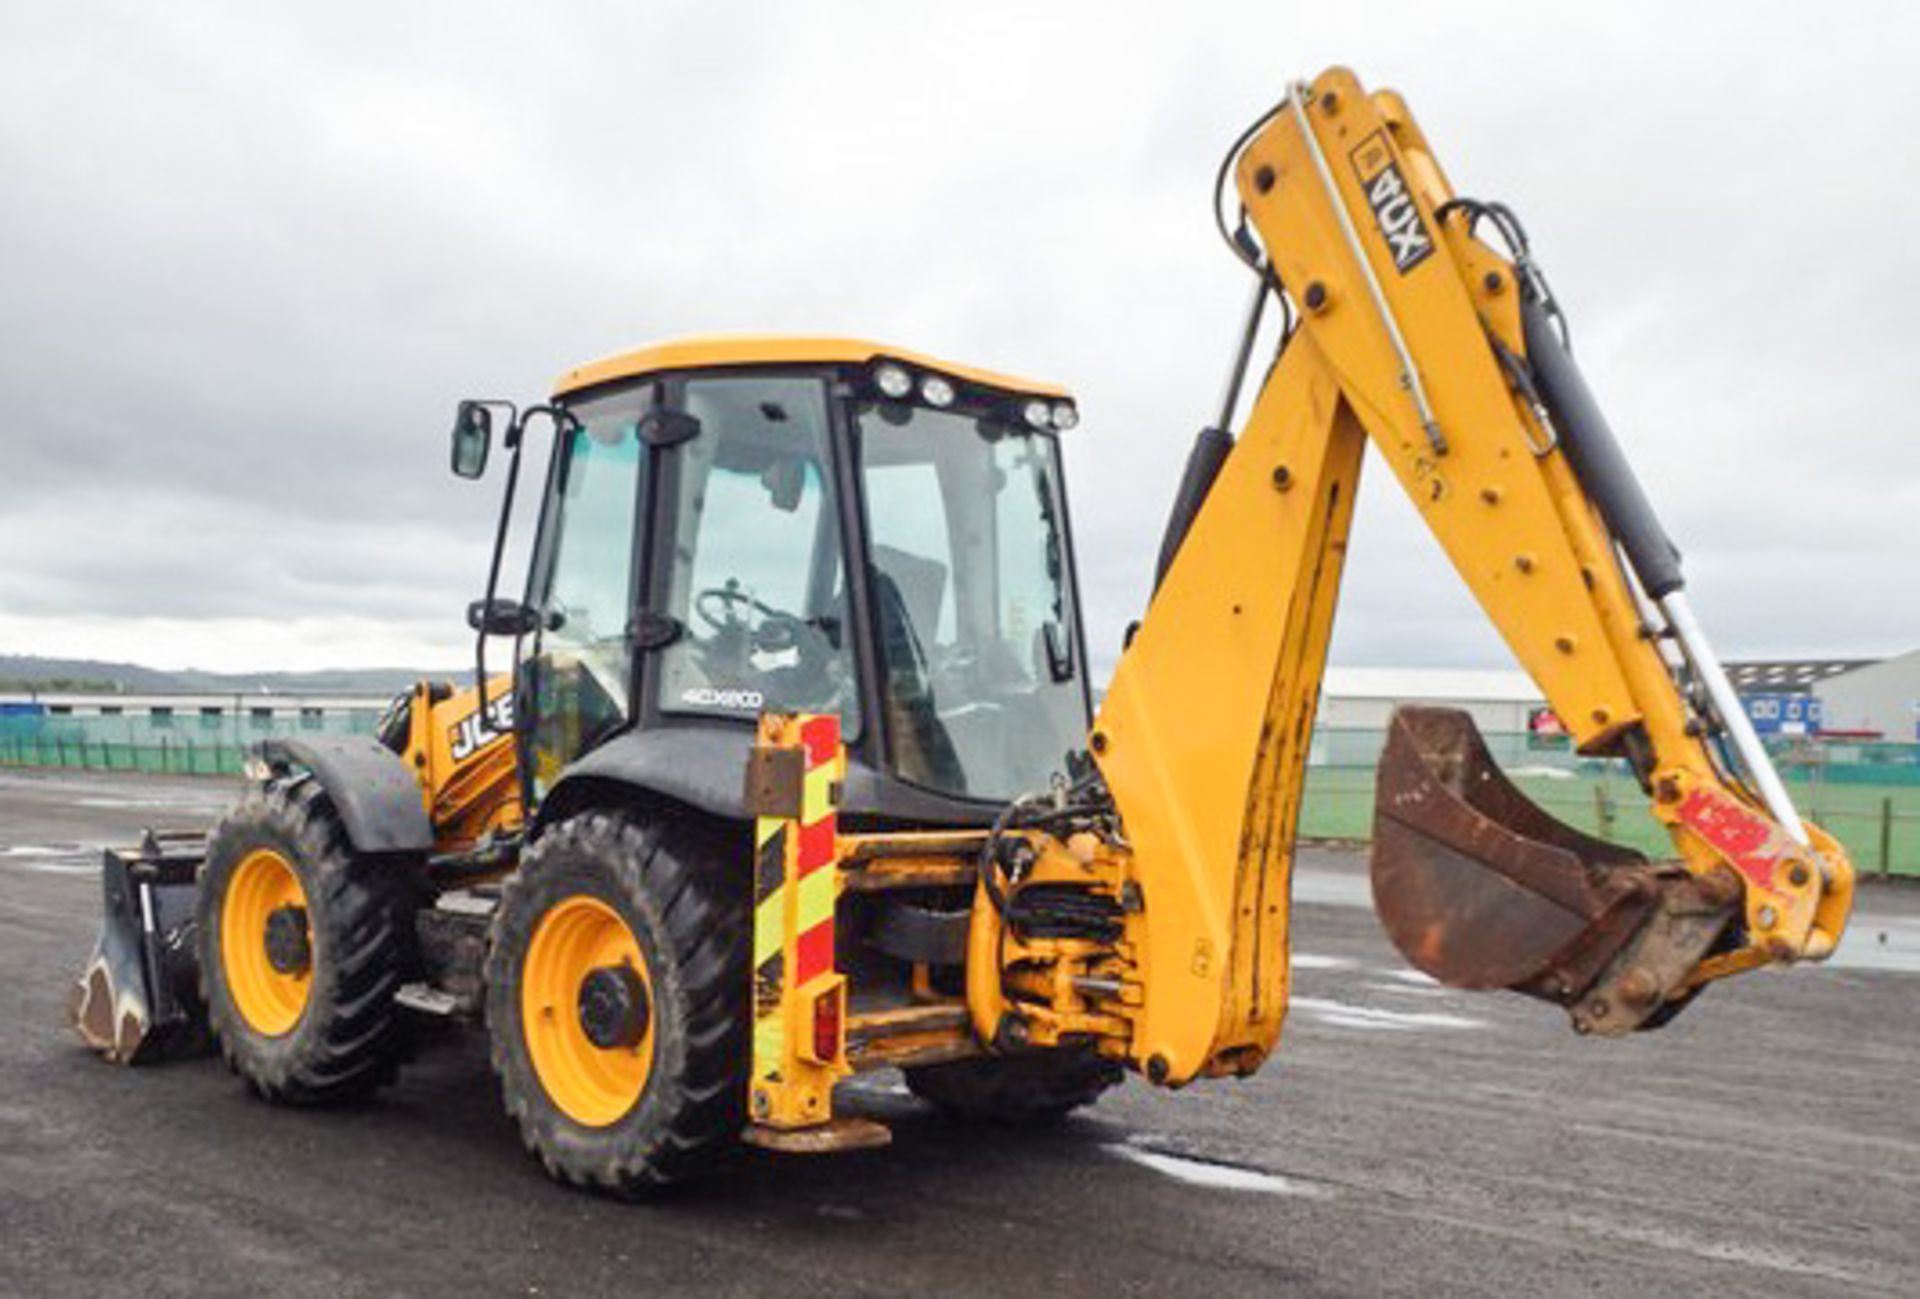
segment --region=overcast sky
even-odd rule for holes
[[[1223,147],[1295,77],[1339,61],[1408,97],[1458,188],[1515,205],[1572,316],[1580,358],[1689,562],[1694,601],[1724,655],[1886,652],[1920,645],[1914,520],[1920,515],[1920,429],[1913,384],[1920,347],[1920,187],[1909,138],[1920,113],[1920,6],[1600,4],[1179,4],[404,4],[220,5],[0,0],[0,650],[224,669],[459,664],[470,651],[461,611],[482,582],[498,487],[448,477],[445,433],[460,395],[538,396],[568,366],[664,336],[701,330],[851,333],[1071,385],[1084,413],[1066,448],[1095,660],[1110,663],[1122,626],[1143,607],[1162,519],[1193,430],[1214,402],[1245,286],[1210,229],[1208,187]],[[1509,661],[1378,464],[1364,487],[1333,659],[1352,664],[1503,666]]]

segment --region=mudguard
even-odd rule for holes
[[[564,768],[543,799],[535,819],[535,832],[550,819],[554,809],[572,805],[569,788],[595,781],[634,787],[726,820],[750,819],[744,796],[748,759],[755,740],[752,729],[738,726],[667,724],[626,731],[612,736]],[[890,777],[849,755],[840,814],[937,827],[987,828],[1003,804],[955,799]]]
[[[370,854],[428,851],[434,846],[434,832],[426,810],[419,781],[401,758],[369,736],[319,736],[270,738],[254,746],[253,752],[278,775],[296,767],[306,769],[318,780],[334,804],[355,852]]]

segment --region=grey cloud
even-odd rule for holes
[[[1920,261],[1904,249],[1920,200],[1896,145],[1920,98],[1906,65],[1920,22],[1906,7],[1831,11],[1748,5],[1476,8],[1471,14],[1411,4],[1301,11],[1251,3],[1201,19],[1173,5],[970,6],[964,16],[910,6],[403,6],[342,3],[309,10],[179,3],[9,6],[0,24],[0,385],[9,418],[0,438],[0,541],[32,559],[0,573],[0,610],[49,629],[80,615],[382,619],[461,654],[460,606],[479,583],[493,494],[447,479],[443,436],[453,399],[476,392],[533,397],[566,366],[662,335],[720,328],[862,333],[1075,386],[1087,420],[1067,450],[1096,659],[1110,662],[1125,623],[1144,606],[1161,518],[1194,427],[1208,417],[1244,287],[1211,232],[1205,199],[1220,149],[1296,75],[1336,60],[1406,92],[1462,191],[1514,200],[1572,311],[1581,355],[1693,566],[1698,604],[1728,654],[1889,649],[1920,642],[1908,557],[1920,475],[1905,391]],[[1370,474],[1334,654],[1348,662],[1490,663],[1504,655],[1383,473]]]

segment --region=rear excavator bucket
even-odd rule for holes
[[[1498,769],[1469,714],[1452,708],[1404,707],[1395,711],[1379,767],[1371,873],[1376,910],[1395,945],[1413,965],[1445,984],[1462,988],[1514,990],[1568,1007],[1577,1031],[1613,1034],[1664,1023],[1692,994],[1690,974],[1733,918],[1737,896],[1676,866],[1650,864],[1640,853],[1584,834],[1554,819],[1526,798]]]
[[[204,1012],[199,996],[194,944],[196,876],[206,840],[200,834],[148,834],[137,851],[104,850],[102,868],[104,914],[99,940],[74,990],[71,1006],[74,1027],[86,1043],[116,1063],[135,1064],[204,1049],[207,1039]]]

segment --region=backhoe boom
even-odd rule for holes
[[[1565,1004],[1582,1031],[1615,1032],[1662,1022],[1707,979],[1757,964],[1828,954],[1848,913],[1852,870],[1832,837],[1797,819],[1686,607],[1678,560],[1565,351],[1543,281],[1520,245],[1499,252],[1474,233],[1483,216],[1514,230],[1505,209],[1458,200],[1403,102],[1336,69],[1296,89],[1238,155],[1235,177],[1244,210],[1301,317],[1176,549],[1098,716],[1091,746],[1124,827],[1144,901],[1145,996],[1131,1053],[1171,1078],[1244,1069],[1273,1048],[1286,1000],[1289,875],[1305,765],[1364,446],[1371,441],[1484,610],[1586,754],[1628,758],[1673,837],[1681,865],[1659,867],[1559,826],[1499,778],[1476,738],[1445,717],[1403,717],[1382,768],[1374,887],[1384,922],[1410,959],[1449,983],[1513,987]],[[1716,732],[1734,745],[1739,769],[1707,743]],[[1682,664],[1662,654],[1666,640],[1685,651]]]

